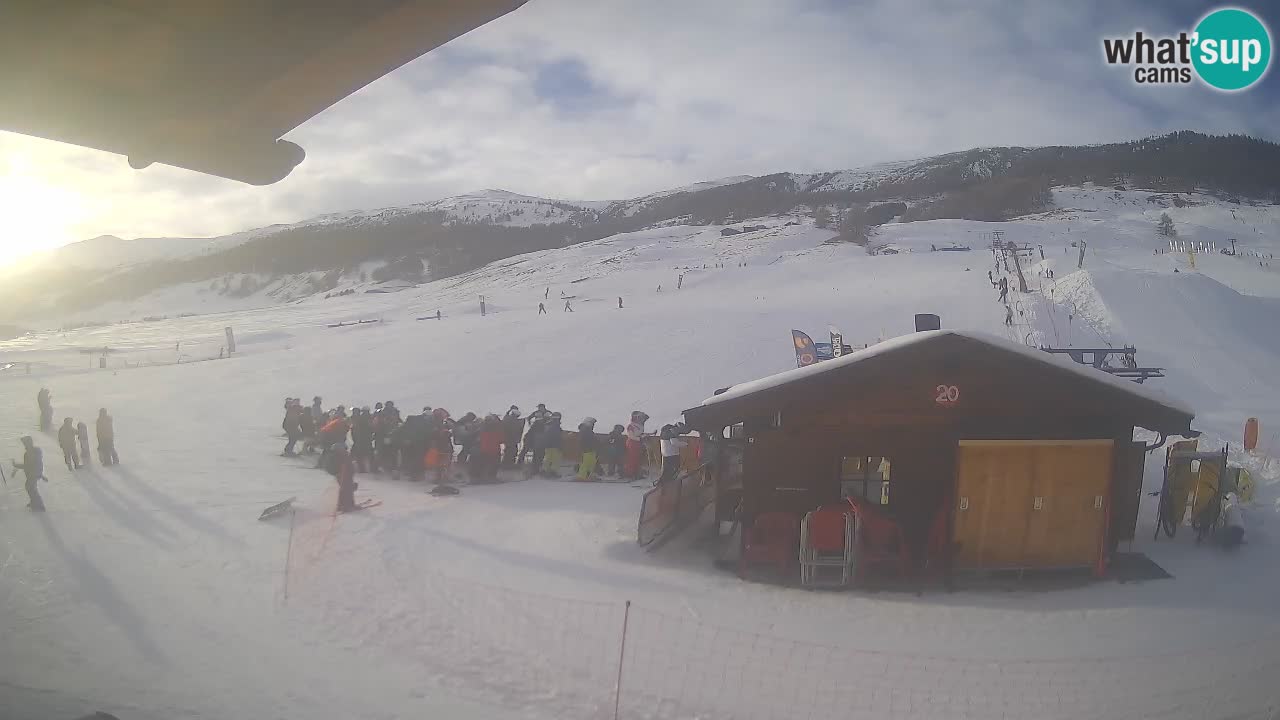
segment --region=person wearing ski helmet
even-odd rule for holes
[[[625,430],[626,437],[624,471],[624,475],[631,480],[639,479],[641,462],[644,453],[643,448],[644,426],[649,417],[645,412],[637,410],[632,412],[630,421]]]
[[[559,477],[559,468],[562,460],[563,432],[561,425],[562,415],[558,412],[553,412],[542,429],[543,440],[542,444],[544,457],[542,467],[543,474],[550,477]]]
[[[598,440],[594,430],[597,420],[591,417],[586,417],[578,427],[579,444],[581,452],[581,458],[576,480],[582,482],[590,481],[596,468],[598,456]]]
[[[610,476],[616,477],[620,475],[625,451],[626,439],[624,426],[620,424],[615,424],[604,442],[603,453],[601,457],[605,470]]]
[[[672,425],[664,425],[660,433],[660,444],[662,459],[662,467],[660,477],[653,483],[656,485],[663,482],[674,480],[678,473],[681,465],[681,452],[686,445],[685,441],[681,440],[679,436],[679,427]]]
[[[515,467],[524,423],[519,406],[512,405],[502,419],[504,439],[503,465]]]

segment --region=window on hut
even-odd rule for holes
[[[890,505],[891,460],[887,457],[879,456],[846,456],[841,458],[840,471],[841,496],[861,498],[883,506]]]

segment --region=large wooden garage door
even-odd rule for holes
[[[1075,441],[961,441],[958,458],[958,485],[955,524],[958,568],[1091,567],[1096,561],[1103,538],[1112,469],[1112,442],[1108,440],[1083,440]]]

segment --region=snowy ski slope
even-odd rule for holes
[[[1154,224],[1162,211],[1173,216],[1181,240],[1225,244],[1265,256],[1280,250],[1276,208],[1240,206],[1197,195],[1182,209],[1144,193],[1059,187],[1054,211],[1002,224],[950,220],[882,226],[872,244],[900,252],[873,256],[796,217],[754,219],[764,230],[722,238],[717,227],[663,227],[527,255],[394,294],[346,296],[184,318],[30,336],[1,344],[1,441],[17,457],[17,436],[32,433],[45,451],[50,482],[41,486],[50,512],[33,516],[14,477],[0,498],[0,717],[69,717],[101,707],[127,718],[605,717],[612,713],[622,601],[633,603],[621,705],[622,717],[1267,717],[1280,664],[1276,553],[1280,462],[1232,454],[1255,470],[1260,495],[1248,511],[1249,543],[1234,555],[1195,546],[1189,532],[1151,543],[1154,507],[1142,508],[1137,545],[1176,577],[1158,582],[1074,586],[1052,591],[969,589],[948,593],[812,593],[747,583],[712,567],[697,547],[675,545],[651,556],[633,544],[641,487],[543,481],[468,488],[457,498],[432,498],[419,486],[362,475],[358,495],[384,501],[364,514],[332,519],[332,478],[278,455],[281,399],[320,394],[327,406],[393,399],[409,411],[425,405],[480,413],[545,402],[573,426],[586,414],[606,428],[644,407],[660,426],[720,388],[792,367],[791,328],[822,338],[832,324],[855,346],[908,333],[914,312],[937,312],[946,326],[1059,345],[1137,344],[1140,363],[1168,368],[1151,386],[1195,407],[1202,448],[1237,443],[1245,416],[1262,418],[1264,448],[1279,456],[1280,265],[1248,255],[1169,253]],[[115,417],[123,466],[72,473],[58,463],[55,440],[34,431],[36,389],[51,387],[57,415],[88,419],[105,405]],[[990,231],[1045,249],[1027,271],[1031,292],[1010,294],[1019,315],[1010,329],[988,281]],[[257,523],[261,508],[296,494],[295,522]],[[198,362],[218,355],[229,325],[241,351],[231,360]],[[115,348],[104,371],[81,348]],[[1147,490],[1157,489],[1161,454],[1148,461]],[[1089,242],[1082,272],[1070,242]],[[973,246],[973,252],[929,252],[952,243]],[[328,328],[364,318],[380,323]]]

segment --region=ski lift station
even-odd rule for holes
[[[706,465],[719,521],[741,523],[739,570],[744,574],[772,573],[807,584],[849,585],[866,576],[934,576],[951,579],[953,572],[1084,568],[1102,577],[1118,542],[1134,538],[1145,453],[1172,436],[1194,437],[1192,411],[1151,389],[1067,359],[984,333],[927,329],[877,344],[846,356],[727,388],[684,412],[687,425],[723,442]],[[1160,435],[1154,446],[1132,440],[1137,427]]]

